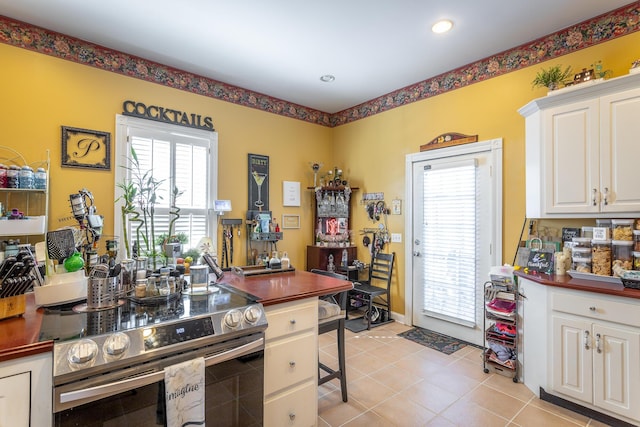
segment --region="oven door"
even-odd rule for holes
[[[205,357],[205,407],[206,425],[227,426],[261,426],[263,418],[263,372],[264,332],[187,352],[173,355],[159,360],[66,384],[54,385],[54,427],[68,426],[99,427],[114,426],[166,426],[164,367],[199,357]]]

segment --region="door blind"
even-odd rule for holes
[[[476,289],[477,217],[477,164],[476,160],[458,162],[444,163],[425,166],[423,177],[424,219],[422,243],[425,288],[424,293],[423,311],[425,315],[436,317],[469,326],[475,326],[476,310]]]

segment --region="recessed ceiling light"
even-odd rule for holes
[[[444,33],[450,30],[453,26],[453,22],[445,19],[446,20],[441,20],[435,23],[432,27],[432,31],[435,33],[439,34]]]
[[[335,76],[328,74],[321,76],[320,79],[323,82],[332,82],[335,80]]]

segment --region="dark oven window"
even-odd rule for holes
[[[206,368],[205,416],[207,426],[261,426],[263,418],[263,351],[255,353]],[[164,383],[160,382],[89,403],[54,414],[54,426],[59,427],[75,426],[80,427],[129,427],[166,426],[164,402],[165,402]]]

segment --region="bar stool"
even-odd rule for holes
[[[333,331],[336,331],[338,355],[338,368],[335,370],[329,367],[318,360],[318,386],[334,379],[339,379],[342,397],[343,402],[347,402],[346,359],[345,352],[345,325],[347,300],[349,290],[338,293],[320,297],[319,301],[318,316],[318,333],[322,334]],[[318,274],[343,280],[347,280],[346,276],[339,274],[322,270],[312,269],[312,273]],[[323,370],[327,375],[322,375]]]

